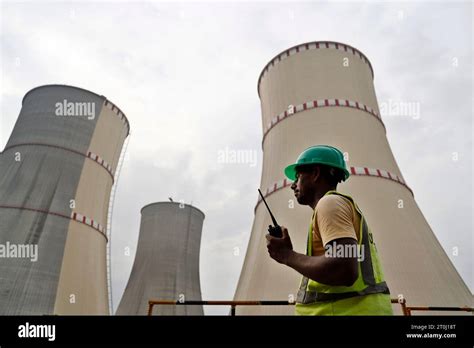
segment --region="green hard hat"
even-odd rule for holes
[[[296,179],[296,168],[302,166],[315,164],[319,164],[324,165],[342,170],[344,173],[344,181],[349,178],[350,174],[346,167],[343,154],[340,150],[334,147],[326,145],[317,145],[308,148],[301,153],[295,163],[288,166],[284,169],[285,174],[290,180],[295,181]]]

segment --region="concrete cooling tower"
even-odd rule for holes
[[[129,132],[128,121],[120,109],[104,97],[84,89],[61,85],[48,85],[33,89],[24,96],[20,114],[5,148],[0,157],[0,249],[2,258],[0,264],[0,315],[84,314],[109,314],[109,302],[106,255],[108,238],[107,234],[109,201],[123,144]]]
[[[302,151],[312,145],[323,144],[335,146],[345,152],[351,175],[348,181],[338,186],[338,191],[354,196],[371,228],[384,269],[385,276],[393,299],[399,294],[405,295],[408,306],[472,306],[472,295],[439,243],[415,201],[413,192],[405,181],[390,148],[384,123],[381,118],[374,88],[372,66],[363,53],[348,45],[332,42],[312,42],[292,47],[279,54],[266,65],[259,78],[258,89],[261,102],[263,130],[263,163],[261,186],[267,201],[279,223],[287,227],[296,250],[304,254],[309,223],[312,213],[311,208],[299,206],[290,188],[291,182],[284,177],[283,168],[294,162]],[[255,209],[255,217],[246,255],[235,295],[235,300],[295,300],[301,276],[295,271],[272,260],[267,253],[265,235],[271,222],[265,206],[259,200]],[[292,306],[280,307],[239,307],[238,314],[293,314]],[[394,312],[400,314],[400,305],[394,304]]]
[[[202,227],[205,216],[202,211],[190,205],[174,202],[158,202],[144,206],[141,211],[141,221],[139,239],[135,258],[129,280],[116,314],[121,315],[146,315],[148,310],[148,301],[152,299],[159,300],[188,301],[201,301],[201,296],[199,270],[199,261]],[[199,305],[158,305],[153,308],[153,315],[203,315],[203,307]]]

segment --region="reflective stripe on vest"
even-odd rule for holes
[[[359,245],[363,245],[364,257],[360,264],[362,279],[366,287],[359,291],[351,291],[338,293],[318,292],[307,289],[310,281],[306,276],[302,279],[296,300],[296,303],[307,304],[324,301],[331,301],[378,293],[389,294],[389,289],[385,281],[376,283],[374,274],[370,244],[369,238],[371,238],[367,224],[363,215],[351,197],[339,193],[335,191],[330,191],[325,194],[336,194],[344,197],[348,199],[356,211],[360,216],[361,220],[360,225],[360,237]],[[308,234],[307,247],[307,255],[312,256],[312,222],[311,222]]]

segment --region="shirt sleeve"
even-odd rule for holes
[[[321,239],[323,246],[336,239],[343,238],[351,238],[357,240],[356,232],[353,223],[353,214],[351,204],[343,197],[335,195],[329,195],[323,197],[318,203],[316,209],[316,220],[321,237]]]

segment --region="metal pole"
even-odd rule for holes
[[[153,307],[154,305],[152,301],[149,301],[148,310],[148,316],[151,316],[152,315]]]

